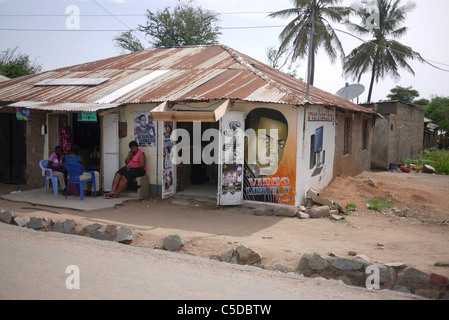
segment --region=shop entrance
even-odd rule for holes
[[[101,131],[100,124],[98,120],[83,121],[76,112],[72,116],[72,143],[78,145],[80,148],[80,156],[82,156],[84,160],[85,166],[86,171],[100,171],[101,140]]]
[[[218,145],[218,141],[196,141],[199,139],[193,139],[194,135],[193,122],[177,122],[176,127],[178,129],[184,129],[188,132],[190,139],[190,162],[182,165],[182,170],[177,170],[177,194],[180,196],[184,196],[199,199],[217,200],[217,195],[218,164],[215,162],[211,164],[205,164],[202,158],[200,163],[194,163],[194,157],[199,157],[193,153],[201,149],[201,154],[205,147],[211,143],[214,143]],[[219,122],[201,122],[201,138],[207,129],[219,129]],[[195,145],[195,143],[201,143],[201,148]],[[219,156],[213,154],[210,156]],[[218,150],[216,147],[214,150]]]

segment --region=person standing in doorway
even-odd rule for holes
[[[126,159],[125,160],[125,166],[121,168],[116,172],[114,177],[112,186],[111,191],[105,194],[105,198],[118,198],[121,192],[123,192],[127,187],[128,183],[134,180],[135,178],[143,176],[146,174],[146,160],[145,153],[139,149],[138,143],[135,141],[130,141],[129,146],[130,150]]]

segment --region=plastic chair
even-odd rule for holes
[[[67,171],[68,175],[67,185],[66,198],[67,200],[67,195],[70,188],[69,188],[72,183],[75,184],[75,195],[77,195],[80,190],[80,200],[83,200],[84,192],[84,183],[89,182],[93,182],[94,190],[94,195],[96,198],[96,192],[95,171],[86,171],[80,164],[76,163],[66,163],[62,165]],[[91,173],[91,179],[81,180],[80,181],[80,177],[84,172]]]
[[[55,195],[58,195],[58,177],[54,176],[53,174],[53,170],[49,168],[47,168],[48,162],[50,160],[41,160],[39,163],[39,165],[42,170],[44,170],[45,176],[45,187],[44,194],[46,194],[47,188],[47,184],[48,180],[51,180],[53,189]]]

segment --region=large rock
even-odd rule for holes
[[[35,229],[33,230],[38,230],[44,228],[44,227],[43,223],[42,218],[38,217],[31,217],[29,222],[28,224],[28,228]]]
[[[0,208],[0,220],[8,224],[10,224],[13,218],[13,212],[9,210],[1,210]]]
[[[262,258],[260,254],[259,254],[253,250],[243,245],[239,245],[235,250],[239,263],[244,264],[253,264],[258,263],[260,262]]]
[[[84,227],[82,231],[82,235],[87,235],[92,236],[96,231],[100,229],[102,225],[98,223],[94,223],[96,224],[87,225],[89,226]]]
[[[63,227],[64,234],[65,233],[75,233],[76,223],[73,219],[67,219],[62,223]]]
[[[332,267],[342,271],[359,270],[364,267],[364,262],[353,259],[349,259],[345,258],[337,257],[331,265]]]
[[[318,206],[320,207],[315,207],[308,210],[307,213],[310,217],[311,218],[318,218],[329,217],[330,215],[330,210],[329,206]]]
[[[18,226],[22,227],[26,227],[30,221],[30,217],[26,216],[17,216],[19,217],[14,217],[14,221]]]
[[[163,247],[165,250],[172,251],[179,251],[184,244],[179,235],[175,234],[177,235],[171,235],[164,238],[163,243]]]
[[[115,235],[114,241],[117,242],[121,243],[128,244],[133,241],[134,233],[132,229],[128,227],[120,227],[117,232],[116,237]]]

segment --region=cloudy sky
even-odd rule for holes
[[[175,0],[0,0],[0,51],[16,47],[43,66],[43,71],[120,55],[122,51],[114,45],[113,38],[120,32],[146,23],[145,14],[146,10],[156,11],[177,4]],[[449,17],[449,0],[415,0],[416,8],[408,15],[406,24],[409,28],[408,33],[399,40],[417,51],[435,67],[414,61],[410,63],[415,72],[415,76],[402,70],[400,79],[385,78],[374,87],[373,100],[385,99],[391,88],[397,85],[410,86],[419,91],[421,97],[430,99],[432,95],[449,96]],[[196,0],[196,4],[220,14],[220,25],[223,29],[219,42],[265,63],[267,62],[266,51],[268,47],[279,45],[279,34],[288,21],[268,18],[268,13],[292,7],[290,0]],[[342,75],[341,62],[331,64],[325,53],[319,50],[316,64],[315,85],[321,89],[334,93],[348,82],[354,83]],[[361,44],[360,40],[340,31],[339,36],[346,53]],[[299,66],[296,74],[306,80],[306,61],[298,61]],[[360,81],[367,89],[370,83],[368,74]],[[349,6],[358,0],[343,0],[342,4]],[[73,20],[70,15],[75,13],[79,9],[79,20]],[[367,96],[367,90],[359,99],[364,102]],[[336,26],[340,29],[347,31],[345,26]],[[144,35],[140,34],[141,40],[145,42]]]

